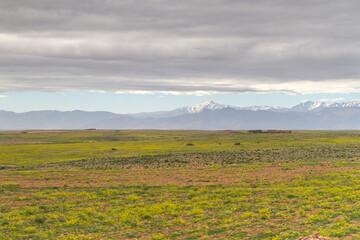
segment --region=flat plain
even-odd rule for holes
[[[360,131],[295,131],[291,134],[279,133],[249,133],[245,131],[210,131],[102,130],[74,131],[0,131],[0,239],[295,239],[317,232],[332,239],[360,239],[360,141]]]

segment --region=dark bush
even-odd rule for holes
[[[46,220],[46,218],[44,217],[36,217],[35,219],[35,223],[39,224],[43,224]]]

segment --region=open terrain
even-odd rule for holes
[[[296,131],[291,134],[249,133],[245,131],[191,131],[116,130],[60,131],[0,131],[0,239],[295,239],[317,232],[332,239],[360,239],[360,135],[360,131]]]

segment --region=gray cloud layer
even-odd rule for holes
[[[270,1],[206,0],[173,1],[169,0],[89,0],[85,1],[73,0],[64,1],[46,0],[2,0],[0,4],[0,91],[66,91],[91,90],[125,92],[161,92],[202,94],[211,93],[274,92],[351,92],[360,91],[360,1],[315,0],[301,1],[275,0]]]

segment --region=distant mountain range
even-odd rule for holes
[[[103,112],[69,111],[65,112],[55,111],[34,111],[23,113],[16,113],[8,111],[0,111],[0,130],[41,129],[85,129],[89,128],[106,129],[206,129],[211,130],[234,129],[298,129],[311,130],[360,129],[360,101],[337,103],[314,102],[310,101],[301,103],[291,108],[263,106],[237,107],[219,104],[210,101],[191,106],[179,108],[169,111],[152,112],[132,114],[117,114],[109,112]]]

